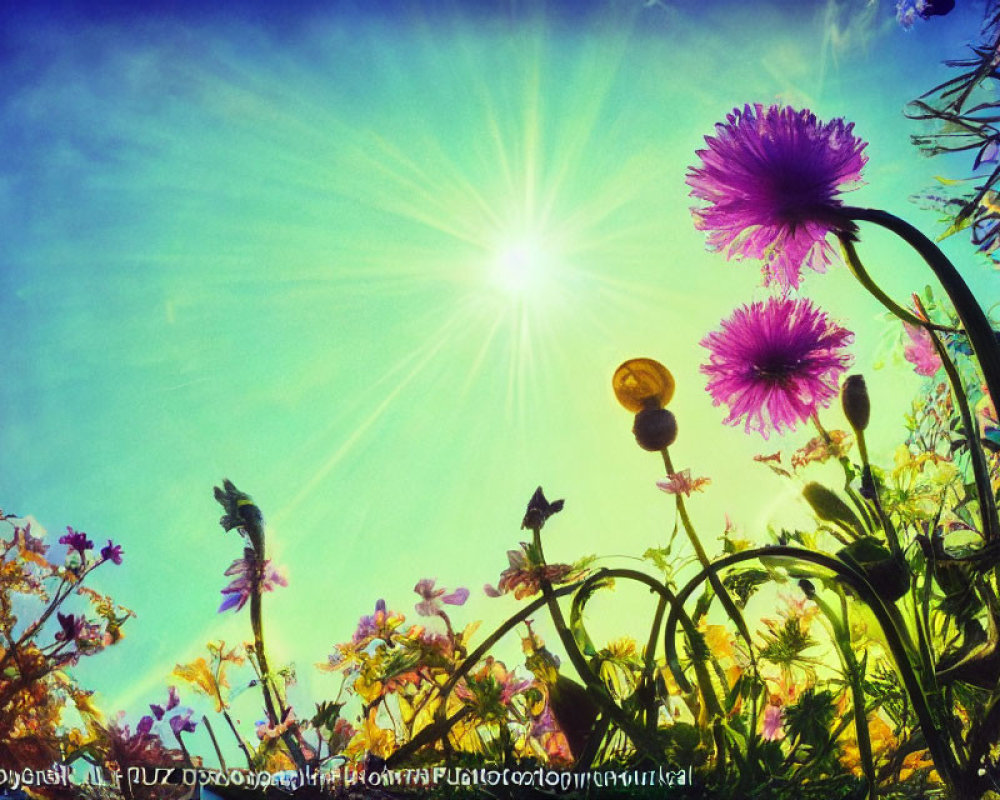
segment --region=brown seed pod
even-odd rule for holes
[[[864,431],[869,424],[870,416],[870,401],[863,375],[857,374],[848,376],[844,382],[841,392],[842,405],[845,416],[855,431]]]
[[[648,451],[653,452],[661,451],[675,441],[677,434],[677,424],[675,416],[667,409],[655,408],[645,408],[636,414],[633,429],[633,433],[639,446]]]

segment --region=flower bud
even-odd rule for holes
[[[655,408],[645,408],[636,414],[633,429],[633,433],[640,447],[651,452],[661,451],[675,441],[677,434],[677,425],[675,416],[667,409]]]
[[[842,406],[845,416],[855,431],[864,431],[868,425],[870,417],[870,401],[863,375],[858,374],[848,376],[843,385],[841,393]]]
[[[613,375],[612,385],[616,398],[627,410],[637,413],[646,408],[661,408],[668,405],[674,393],[675,383],[673,376],[660,362],[647,358],[635,358],[627,361],[620,365]]]

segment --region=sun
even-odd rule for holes
[[[519,299],[541,290],[550,278],[555,266],[556,257],[538,236],[513,237],[505,241],[497,247],[491,266],[489,281],[492,286],[507,295]]]

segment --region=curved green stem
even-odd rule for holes
[[[397,750],[387,760],[388,765],[392,767],[422,747],[447,734],[451,727],[466,714],[458,712],[449,719],[446,715],[447,699],[454,687],[463,676],[477,664],[500,639],[548,603],[543,596],[533,601],[504,622],[459,664],[439,690],[440,704],[437,709],[435,722]],[[578,582],[552,590],[557,597],[575,592],[582,584]],[[433,727],[437,734],[431,736],[427,731]]]
[[[960,376],[944,345],[933,331],[929,331],[932,342],[946,372],[965,430],[979,500],[984,539],[988,542],[1000,538],[1000,522],[987,463],[979,439],[978,428],[972,415],[965,389]]]
[[[810,597],[830,623],[834,634],[834,643],[838,650],[843,664],[846,678],[850,686],[854,713],[855,730],[861,764],[868,786],[868,799],[873,800],[877,797],[877,781],[870,734],[868,726],[865,698],[861,682],[864,677],[850,644],[850,635],[847,620],[846,602],[842,592],[838,592],[845,618],[841,620],[834,610],[814,592]]]
[[[921,318],[898,304],[884,292],[872,278],[862,263],[852,240],[848,234],[842,232],[838,237],[845,257],[845,261],[852,274],[870,294],[891,313],[902,321],[912,326],[952,333],[961,333],[958,329],[948,326],[940,325]]]
[[[606,688],[590,667],[578,646],[566,622],[553,590],[551,582],[542,577],[539,582],[555,627],[568,657],[592,697],[629,738],[637,749],[645,751],[648,755],[655,756],[657,747],[655,741],[625,713],[609,694]],[[541,563],[545,564],[540,533],[540,527],[533,528],[533,542]]]
[[[742,614],[733,601],[728,591],[711,567],[711,562],[701,543],[687,512],[682,494],[678,493],[675,497],[677,510],[683,526],[698,560],[704,570],[708,570],[709,580],[713,590],[718,597],[728,615],[735,624],[740,635],[746,642],[751,659],[753,659],[753,647],[751,635]],[[667,448],[663,448],[662,453],[665,467],[669,476],[675,472]]]
[[[791,559],[820,566],[834,573],[841,582],[853,590],[872,612],[882,631],[906,692],[912,704],[932,758],[945,783],[953,789],[965,790],[965,782],[949,743],[942,738],[942,732],[937,726],[920,682],[910,662],[906,644],[877,592],[861,574],[833,556],[791,546],[772,546],[736,553],[718,560],[711,566],[711,570],[719,570],[750,560]],[[683,605],[690,596],[708,577],[703,570],[677,593],[677,602]],[[664,636],[673,637],[679,620],[672,611],[667,620]]]
[[[707,655],[700,635],[690,617],[678,602],[676,596],[663,583],[640,571],[622,568],[602,570],[584,582],[576,596],[583,605],[591,586],[609,578],[620,578],[637,581],[644,584],[660,595],[660,607],[664,608],[669,604],[678,617],[688,639],[692,652],[692,660],[699,688],[703,696],[707,712],[713,716],[722,716],[724,712],[717,696],[706,665]],[[668,663],[675,677],[680,673],[682,681],[676,681],[683,691],[690,692],[690,686],[681,672],[672,638],[668,644]],[[656,625],[654,633],[660,628]],[[650,659],[647,655],[647,666]]]
[[[936,244],[916,228],[898,217],[881,210],[852,207],[844,207],[841,212],[850,220],[871,222],[897,234],[916,250],[935,274],[950,298],[978,360],[990,395],[995,406],[1000,405],[1000,347],[987,317],[958,271]]]

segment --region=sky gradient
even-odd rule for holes
[[[0,37],[0,336],[0,508],[39,519],[53,547],[67,524],[124,546],[124,565],[95,573],[93,585],[137,612],[122,643],[74,669],[82,685],[98,690],[101,708],[137,716],[164,695],[173,664],[195,658],[209,639],[242,640],[250,636],[247,613],[217,615],[226,567],[242,554],[238,534],[222,532],[211,488],[227,476],[257,501],[268,520],[269,551],[291,582],[264,601],[273,661],[296,663],[302,697],[314,702],[336,693],[336,681],[312,669],[380,598],[415,620],[413,585],[426,576],[473,592],[456,619],[496,621],[515,610],[514,600],[484,598],[519,540],[524,506],[538,484],[567,507],[544,531],[550,561],[591,554],[632,558],[664,542],[673,523],[670,500],[654,487],[663,465],[637,448],[609,386],[614,367],[629,357],[650,356],[668,365],[677,380],[675,465],[713,480],[689,507],[711,551],[729,514],[751,540],[807,517],[796,489],[751,462],[754,455],[803,445],[807,432],[766,440],[726,426],[704,390],[702,337],[738,304],[765,297],[757,267],[708,252],[691,222],[685,174],[714,124],[744,102],[784,103],[851,120],[869,145],[865,182],[849,202],[885,208],[934,232],[936,216],[908,201],[949,164],[921,157],[908,140],[920,127],[901,113],[906,103],[948,76],[940,61],[960,56],[978,31],[978,4],[903,32],[888,2],[591,2],[581,3],[249,3],[205,12],[195,3],[48,3],[4,9]],[[857,336],[852,352],[873,393],[872,460],[889,458],[919,379],[893,352],[901,331],[837,264],[826,275],[808,274],[802,290]],[[885,235],[863,230],[861,254],[882,287],[901,302],[931,280],[912,255]],[[987,306],[1000,298],[997,277],[958,236],[945,246]],[[649,601],[624,594],[591,604],[595,636],[625,634],[620,621]],[[845,426],[834,408],[827,427]]]

